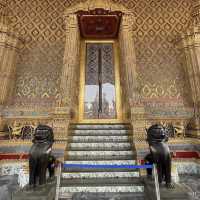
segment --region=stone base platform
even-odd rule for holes
[[[28,187],[26,187],[22,190],[18,191],[14,193],[13,192],[12,200],[53,200],[55,199],[56,191],[56,180],[54,179],[55,180],[48,181],[46,185],[43,186],[39,186],[34,189],[28,189]]]
[[[175,184],[175,188],[173,189],[169,189],[165,187],[165,184],[162,184],[160,187],[160,192],[161,200],[191,200],[190,190],[185,186],[182,184]],[[155,189],[154,180],[150,180],[146,178],[144,179],[145,195],[145,200],[155,200]]]

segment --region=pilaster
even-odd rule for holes
[[[186,63],[184,64],[186,65],[185,70],[188,75],[189,81],[190,82],[191,90],[194,106],[194,111],[195,109],[194,115],[189,124],[191,136],[196,137],[200,137],[200,84],[200,0],[193,0],[192,3],[193,3],[193,7],[191,15],[191,23],[190,23],[188,28],[185,33],[181,35],[179,46],[183,51],[185,56]]]
[[[2,6],[0,10],[0,84],[0,105],[2,109],[1,109],[2,111],[4,107],[7,103],[9,95],[12,93],[14,85],[15,80],[15,76],[16,66],[15,67],[17,55],[22,47],[22,43],[17,34],[12,28],[9,23],[9,22],[8,18],[6,14],[5,5],[0,5]]]
[[[80,37],[78,23],[77,19],[76,14],[70,14],[66,16],[65,15],[66,35],[66,39],[63,66],[61,78],[61,95],[62,93],[61,107],[66,107],[74,113],[77,111],[78,101],[77,95],[78,93],[77,91],[79,87],[77,86],[79,75],[78,77],[79,67],[79,62],[80,58],[79,54],[80,50]]]
[[[131,111],[131,115],[130,118],[133,128],[133,134],[134,138],[141,138],[142,134],[144,136],[145,128],[144,108],[140,100],[139,84],[138,82],[136,64],[136,59],[134,41],[134,36],[133,32],[134,24],[134,17],[132,13],[124,13],[123,18],[120,29],[119,41],[121,57],[121,67],[124,68],[125,78],[126,83],[125,85],[128,98],[129,107]]]
[[[78,72],[79,74],[79,64],[80,56],[79,58],[80,46],[80,40],[78,22],[76,15],[77,14],[71,13],[64,15],[66,33],[65,50],[64,55],[62,72],[61,77],[61,86],[60,84],[61,98],[59,104],[55,109],[55,111],[52,115],[53,119],[54,129],[58,138],[62,139],[66,139],[68,135],[68,127],[70,122],[74,116],[77,112],[78,108],[78,96],[77,98],[79,88],[78,81],[79,77]]]

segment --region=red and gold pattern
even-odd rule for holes
[[[78,11],[77,13],[79,24],[81,36],[84,38],[95,39],[104,39],[117,38],[119,30],[121,18],[122,16],[122,12],[118,11],[112,12],[114,11],[105,10],[100,8],[96,8],[96,9],[88,11]]]

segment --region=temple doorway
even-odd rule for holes
[[[69,113],[73,122],[84,123],[120,123],[129,121],[132,111],[131,107],[139,95],[138,92],[135,51],[133,34],[134,14],[120,4],[116,4],[111,1],[105,1],[99,0],[92,1],[88,0],[89,4],[77,4],[70,8],[66,9],[65,15],[66,31],[66,43],[61,80],[62,104]],[[90,5],[89,7],[85,5]]]
[[[89,122],[108,122],[120,121],[121,117],[120,87],[119,68],[119,64],[118,45],[116,40],[84,40],[82,43],[81,61],[82,59],[81,65],[80,76],[81,74],[80,83],[80,100],[79,104],[80,108],[80,121]]]

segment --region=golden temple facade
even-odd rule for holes
[[[0,90],[1,116],[0,121],[2,131],[6,125],[17,123],[27,124],[48,123],[54,127],[56,138],[66,138],[69,122],[83,122],[84,80],[83,67],[83,39],[80,34],[78,19],[75,13],[81,10],[88,11],[97,8],[113,11],[121,11],[123,15],[118,36],[115,41],[118,51],[116,57],[118,65],[116,79],[116,109],[118,122],[130,122],[133,127],[133,137],[141,140],[145,139],[145,128],[151,124],[157,122],[177,124],[185,128],[189,123],[192,128],[186,134],[195,137],[199,137],[199,103],[200,99],[199,54],[199,12],[200,2],[196,0],[177,0],[169,1],[163,0],[156,2],[152,0],[133,0],[127,1],[113,0],[100,1],[42,0],[29,1],[25,0],[1,0],[0,5],[1,18],[0,25],[0,55],[1,85]],[[116,121],[108,120],[112,123]]]

